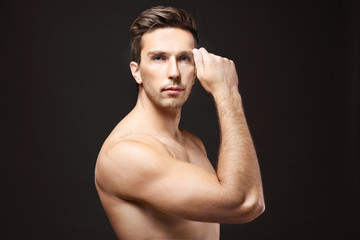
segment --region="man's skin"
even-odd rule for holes
[[[245,118],[238,87],[238,80],[234,63],[227,59],[209,53],[203,48],[195,50],[194,37],[187,31],[176,28],[160,28],[143,35],[142,40],[141,60],[140,64],[131,61],[130,67],[133,75],[140,88],[136,106],[115,128],[106,140],[99,154],[95,174],[95,182],[103,206],[117,236],[121,239],[131,240],[152,239],[191,239],[206,240],[219,239],[219,223],[241,223],[251,221],[264,211],[264,203],[260,173],[255,150],[252,141]],[[198,137],[178,127],[181,114],[181,107],[188,98],[196,76],[206,91],[213,95],[217,107],[221,132],[221,140],[217,171],[215,171],[207,157],[204,145]]]

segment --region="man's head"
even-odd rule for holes
[[[170,108],[175,109],[180,108],[185,102],[189,95],[196,76],[196,70],[192,50],[196,47],[197,35],[196,25],[190,14],[180,9],[168,7],[155,7],[141,13],[131,27],[132,38],[131,39],[132,55],[133,61],[129,64],[134,78],[138,85],[139,94],[138,97],[142,102],[152,103],[161,108],[166,109]]]
[[[142,41],[142,36],[145,34],[160,28],[177,28],[185,30],[190,32],[193,36],[195,43],[196,47],[198,40],[197,26],[192,16],[187,12],[181,9],[170,7],[157,6],[144,11],[137,17],[133,23],[130,28],[131,40],[131,56],[133,61],[140,64],[141,58],[141,51],[143,46]]]

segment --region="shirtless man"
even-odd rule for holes
[[[98,157],[95,173],[95,183],[102,204],[115,232],[119,239],[131,240],[154,239],[181,239],[212,240],[219,239],[219,223],[243,223],[253,220],[265,210],[260,172],[256,154],[246,121],[238,88],[238,79],[234,63],[230,60],[208,53],[204,48],[196,49],[197,30],[192,17],[183,10],[165,7],[155,7],[144,12],[136,19],[131,28],[132,40],[132,56],[133,60],[130,64],[132,74],[139,87],[137,103],[133,110],[116,126],[104,143]],[[213,96],[218,113],[221,137],[217,171],[215,171],[207,157],[204,145],[198,137],[179,127],[182,106],[188,98],[196,76],[205,90]]]

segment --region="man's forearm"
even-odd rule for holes
[[[224,187],[226,187],[230,195],[234,198],[234,202],[244,203],[248,199],[258,199],[263,200],[261,177],[257,158],[254,146],[245,117],[240,94],[239,95],[237,88],[229,91],[224,91],[214,94],[214,98],[218,112],[221,135],[221,140],[217,173],[219,180]]]

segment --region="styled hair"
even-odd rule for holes
[[[130,35],[131,39],[130,43],[131,51],[131,55],[132,61],[136,62],[140,65],[141,58],[140,54],[142,49],[142,36],[145,34],[160,28],[177,28],[189,31],[193,35],[196,47],[198,43],[198,37],[197,26],[191,14],[182,9],[175,8],[171,7],[157,6],[151,8],[144,11],[137,17],[133,23],[130,28]]]

